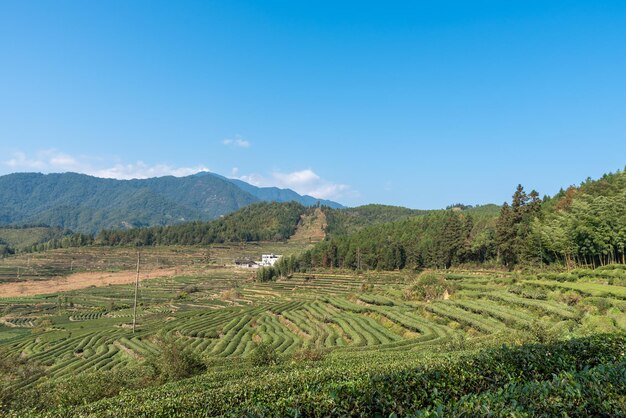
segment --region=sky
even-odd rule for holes
[[[122,179],[170,175],[183,176],[207,170],[262,186],[278,186],[351,205],[380,203],[428,209],[454,204],[500,203],[509,200],[517,184],[550,195],[567,186],[626,167],[626,1],[480,1],[174,1],[46,1],[0,0],[0,174],[15,172],[77,172]]]

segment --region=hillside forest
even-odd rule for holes
[[[624,263],[626,255],[626,173],[619,171],[605,176],[596,181],[587,180],[577,187],[572,186],[551,197],[540,198],[536,191],[526,192],[520,184],[514,192],[510,203],[504,202],[496,217],[482,207],[465,209],[454,208],[412,217],[400,221],[371,226],[353,234],[329,238],[295,260],[283,260],[297,270],[316,267],[332,267],[356,269],[377,269],[382,270],[432,268],[444,269],[470,263],[501,265],[511,269],[517,266],[539,267],[550,264],[558,264],[570,268],[579,266],[596,267],[612,263]]]
[[[444,210],[421,211],[382,205],[370,205],[353,208],[336,209],[325,206],[319,207],[325,218],[325,239],[303,254],[284,259],[278,268],[290,272],[322,267],[361,270],[389,270],[435,268],[443,269],[470,264],[487,264],[512,269],[518,266],[538,267],[555,264],[571,268],[578,266],[595,267],[626,260],[626,172],[618,171],[596,180],[588,179],[578,186],[571,186],[550,197],[542,197],[534,190],[528,192],[520,185],[515,189],[510,202],[506,202],[500,207],[489,205],[474,207],[460,204],[452,205]],[[96,234],[57,234],[52,239],[22,247],[21,251],[39,251],[55,248],[94,245],[116,246],[199,245],[260,241],[284,241],[294,234],[302,216],[312,214],[318,207],[307,207],[295,202],[279,203],[260,202],[215,220],[206,222],[191,222],[170,226],[107,230],[102,230]]]

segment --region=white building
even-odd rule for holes
[[[259,264],[264,267],[269,266],[273,266],[280,257],[282,257],[281,255],[269,254],[264,254],[263,253],[261,262],[257,264]]]

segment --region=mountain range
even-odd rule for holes
[[[240,180],[230,179],[210,172],[204,172],[185,177],[164,176],[156,178],[127,180],[105,179],[77,173],[46,174],[36,173],[17,173],[0,176],[0,225],[46,225],[64,228],[79,232],[93,233],[103,229],[113,229],[176,224],[187,221],[215,219],[256,202],[283,202],[294,201],[307,206],[320,204],[335,208],[344,207],[339,203],[298,194],[292,190],[273,187],[257,187]]]

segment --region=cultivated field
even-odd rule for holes
[[[588,335],[597,333],[626,331],[626,270],[621,266],[556,274],[523,275],[512,273],[480,271],[435,272],[447,286],[443,296],[431,299],[415,296],[418,274],[407,272],[371,272],[319,271],[265,283],[255,282],[254,271],[224,266],[235,256],[257,258],[263,252],[289,253],[299,249],[275,244],[241,248],[143,249],[144,268],[167,276],[142,281],[139,290],[138,329],[133,335],[130,326],[132,319],[133,283],[97,285],[55,294],[0,297],[0,347],[44,366],[48,377],[60,378],[97,370],[117,370],[142,361],[160,350],[154,339],[158,333],[180,342],[214,365],[213,373],[225,373],[239,367],[259,342],[267,342],[281,356],[286,358],[304,348],[325,349],[327,362],[358,363],[361,368],[374,358],[378,367],[400,361],[409,363],[433,355],[476,348]],[[135,249],[90,248],[78,251],[63,250],[2,260],[3,282],[44,281],[69,271],[130,272],[136,261]],[[36,385],[40,375],[16,382],[13,391]],[[12,269],[25,262],[30,263],[18,279],[12,276]]]

